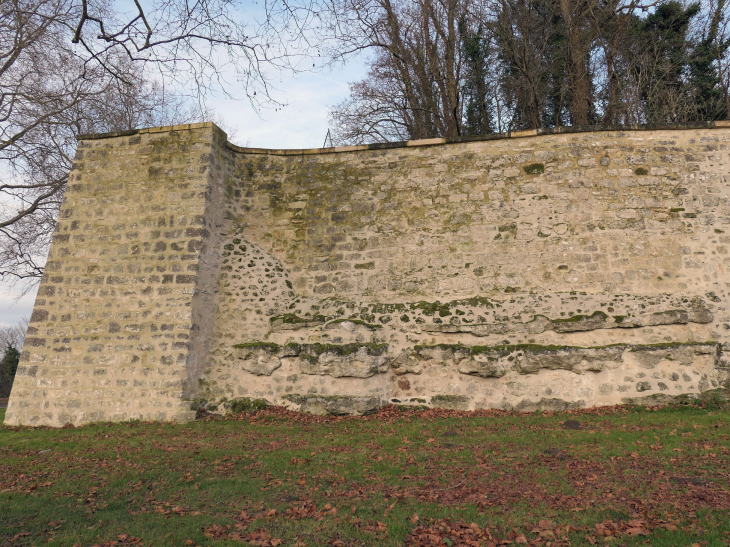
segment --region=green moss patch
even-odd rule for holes
[[[303,318],[298,316],[294,314],[285,314],[283,315],[270,317],[269,322],[272,323],[281,320],[285,324],[294,324],[313,323],[311,322],[320,323],[324,323],[327,318],[323,315],[315,315],[310,318]]]
[[[718,347],[720,343],[712,341],[707,342],[674,342],[650,344],[630,345],[630,351],[634,352],[643,351],[649,351],[661,349],[667,349],[667,350],[691,346],[707,346]]]
[[[233,346],[234,348],[245,349],[262,349],[271,352],[279,351],[280,347],[278,344],[269,342],[261,342],[257,341],[255,342],[249,342],[245,343],[237,344]]]
[[[593,319],[600,319],[605,320],[609,317],[607,314],[601,311],[597,311],[589,316],[580,314],[572,316],[568,318],[560,319],[551,319],[551,322],[556,323],[568,323],[586,321]]]
[[[357,319],[337,319],[328,323],[328,325],[334,325],[346,322],[352,323],[358,325],[360,325],[372,330],[381,329],[382,325],[375,324],[369,323],[365,321]]]
[[[528,175],[532,175],[543,174],[545,170],[544,164],[540,163],[533,163],[523,167],[524,172]]]
[[[360,343],[338,344],[326,344],[318,343],[308,344],[290,343],[283,347],[298,353],[304,353],[313,356],[318,356],[325,353],[331,353],[342,356],[350,355],[357,352],[364,347],[367,351],[368,355],[373,355],[378,356],[387,351],[388,344]]]
[[[234,414],[239,414],[245,412],[264,410],[270,405],[265,399],[255,399],[247,397],[242,397],[227,401],[221,404],[227,411]]]

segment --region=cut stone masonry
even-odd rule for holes
[[[62,426],[96,421],[192,419],[199,408],[219,412],[266,402],[314,413],[363,414],[390,403],[448,408],[562,409],[661,400],[727,385],[730,381],[728,292],[730,256],[730,123],[717,122],[678,127],[580,128],[313,150],[266,150],[235,147],[214,124],[196,124],[81,137],[6,415],[7,424]]]

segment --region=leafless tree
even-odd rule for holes
[[[0,359],[5,353],[10,345],[18,350],[22,349],[25,336],[29,322],[27,318],[10,325],[0,326]]]
[[[162,85],[148,78],[142,67],[113,51],[106,52],[102,62],[90,62],[70,41],[68,25],[77,15],[73,4],[64,0],[11,0],[0,4],[0,273],[4,279],[33,280],[41,275],[45,255],[74,153],[77,136],[81,133],[120,130],[170,121],[170,113],[178,111],[179,99],[166,93]],[[110,67],[125,78],[116,78]]]
[[[480,5],[476,0],[340,0],[336,3],[338,31],[337,37],[342,45],[341,55],[369,49],[373,59],[367,79],[351,85],[351,97],[331,110],[336,129],[335,139],[340,142],[368,142],[382,140],[426,138],[436,136],[457,136],[461,134],[464,111],[462,92],[464,81],[464,61],[461,50],[463,34],[478,17]]]
[[[729,12],[730,0],[710,0],[698,3],[665,0],[340,0],[339,7],[346,16],[336,19],[350,24],[340,27],[340,38],[346,50],[374,49],[367,78],[351,85],[351,97],[331,110],[335,134],[342,143],[458,135],[493,130],[519,130],[569,125],[663,123],[719,119],[730,114]],[[487,113],[491,121],[469,126],[468,92],[479,94],[479,112]],[[464,70],[473,55],[475,33],[479,38],[479,66],[489,70]],[[476,74],[480,81],[469,81]]]
[[[105,56],[111,51],[123,52],[129,59],[154,64],[165,80],[193,82],[195,91],[203,94],[213,88],[228,89],[228,83],[245,92],[253,102],[269,99],[269,78],[271,69],[301,69],[321,44],[323,17],[332,15],[328,0],[263,0],[259,2],[242,2],[235,0],[135,0],[129,11],[124,13],[110,9],[108,0],[74,0],[73,43],[80,45],[90,57],[104,64]],[[110,64],[107,69],[120,79],[125,75]],[[234,85],[226,79],[228,71],[237,80]]]
[[[79,134],[197,121],[211,117],[203,105],[206,94],[216,87],[239,96],[248,96],[256,106],[268,101],[270,70],[299,67],[300,61],[313,52],[309,41],[320,14],[318,0],[267,0],[259,6],[228,0],[200,0],[190,4],[187,0],[134,0],[131,15],[115,9],[110,0],[3,0],[0,4],[0,274],[4,281],[21,280],[27,288],[39,279]],[[194,100],[183,100],[181,93],[185,93]]]

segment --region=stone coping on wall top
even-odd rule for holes
[[[182,131],[203,128],[214,127],[224,134],[226,134],[212,122],[202,122],[200,123],[182,124],[167,126],[163,126],[147,128],[135,129],[123,131],[100,133],[81,134],[77,136],[77,141],[96,140],[136,135],[150,133],[162,133],[174,131]]]
[[[560,127],[470,136],[440,138],[344,146],[325,148],[295,149],[270,149],[241,147],[226,141],[227,147],[238,152],[252,154],[294,156],[374,150],[415,147],[521,138],[549,135],[622,131],[683,130],[730,128],[730,119],[721,121],[668,124],[603,125]],[[185,124],[138,129],[126,131],[92,134],[83,134],[76,137],[79,141],[104,139],[150,133],[161,133],[213,127],[227,137],[224,131],[212,122]]]

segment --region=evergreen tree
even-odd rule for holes
[[[688,71],[691,54],[691,43],[688,39],[689,23],[700,11],[700,4],[692,4],[685,9],[680,2],[673,0],[659,5],[656,11],[638,23],[636,44],[638,48],[636,54],[638,58],[636,72],[641,97],[645,105],[646,121],[650,123],[662,123],[686,121],[695,116],[690,116],[689,89],[687,83],[689,75]]]
[[[0,397],[9,397],[17,369],[20,356],[20,352],[11,344],[7,346],[4,357],[0,363]]]
[[[709,27],[706,32],[697,42],[693,49],[689,62],[693,100],[693,103],[696,107],[696,119],[710,121],[726,119],[730,113],[727,109],[727,104],[721,84],[721,79],[719,69],[719,62],[730,46],[730,40],[720,41],[718,35],[720,25],[723,19],[723,11],[724,3],[718,3],[716,10],[711,17]]]
[[[492,133],[491,116],[491,92],[489,66],[491,52],[488,39],[481,24],[475,31],[468,30],[464,19],[460,22],[462,41],[462,54],[465,74],[462,95],[465,107],[464,116],[463,135],[476,135]]]

